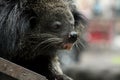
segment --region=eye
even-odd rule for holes
[[[50,28],[55,31],[56,31],[60,30],[62,26],[61,22],[57,21],[53,23]]]

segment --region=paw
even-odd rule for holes
[[[57,75],[55,79],[56,80],[74,80],[69,77],[65,75]]]

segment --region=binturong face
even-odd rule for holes
[[[30,7],[31,7],[35,14],[35,16],[30,19],[30,25],[31,29],[28,31],[24,37],[25,38],[24,42],[24,46],[27,47],[27,51],[29,50],[30,52],[39,53],[39,52],[46,53],[51,51],[49,50],[53,50],[64,49],[71,49],[71,48],[78,38],[78,33],[74,30],[77,28],[73,25],[75,25],[75,20],[70,8],[69,8],[67,4],[61,0],[36,0],[38,1],[33,3],[29,2]]]

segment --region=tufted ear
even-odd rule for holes
[[[89,21],[87,19],[80,11],[76,6],[75,0],[63,0],[67,2],[72,13],[74,17],[75,21],[75,26],[76,30],[83,31],[87,25],[87,21]]]

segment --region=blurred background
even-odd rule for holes
[[[70,76],[76,80],[120,80],[120,0],[75,0],[76,2],[77,7],[81,13],[85,15],[88,19],[88,26],[84,34],[83,35],[83,39],[86,44],[85,43],[86,48],[80,48],[82,49],[78,52],[75,52],[74,49],[71,51],[60,52],[64,54],[59,56],[62,58],[62,67],[65,73],[69,76]]]

